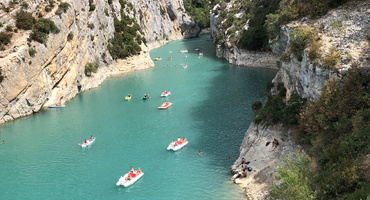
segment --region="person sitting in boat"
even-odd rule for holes
[[[135,171],[131,166],[129,172],[130,173],[134,173]]]
[[[83,145],[88,145],[88,141],[85,139],[83,143]]]
[[[128,94],[128,97],[131,97],[131,94]]]
[[[183,143],[187,142],[187,139],[184,137],[182,140]]]
[[[94,138],[91,134],[89,141],[93,141]]]
[[[149,98],[149,94],[147,93],[145,93],[144,96],[144,98]]]
[[[139,167],[136,172],[137,174],[138,175],[142,173],[141,169],[139,168],[141,167]]]

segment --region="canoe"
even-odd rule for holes
[[[168,102],[163,102],[161,106],[158,107],[158,109],[166,109],[172,106],[172,103]]]
[[[54,105],[49,106],[49,108],[60,108],[65,107],[65,105],[61,105],[58,104]]]
[[[184,142],[183,142],[180,144],[175,145],[175,143],[179,141],[177,141],[172,143],[171,142],[167,148],[167,150],[171,150],[176,151],[182,148],[188,144],[188,141]]]
[[[126,96],[125,99],[127,101],[131,99],[133,97],[131,96]]]
[[[166,97],[171,95],[171,92],[169,91],[165,92],[163,92],[161,93],[161,97]]]
[[[87,144],[82,144],[84,143],[80,144],[79,144],[82,148],[90,146],[95,142],[96,138],[95,136],[92,141],[88,140],[87,139]]]
[[[139,175],[137,175],[133,178],[130,179],[132,180],[126,180],[126,176],[127,177],[129,173],[126,173],[123,177],[122,175],[118,181],[117,181],[116,185],[118,186],[123,185],[121,186],[127,187],[131,185],[141,178],[144,174],[142,171]]]

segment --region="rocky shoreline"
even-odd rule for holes
[[[277,173],[278,166],[283,165],[284,159],[293,157],[294,153],[298,152],[302,153],[302,149],[293,140],[290,136],[290,131],[286,128],[280,125],[268,126],[258,125],[252,122],[246,133],[240,148],[240,156],[231,167],[231,172],[235,175],[230,179],[243,188],[245,194],[249,199],[258,200],[266,199],[269,195],[269,191],[272,185],[276,183],[274,179]],[[251,162],[247,166],[253,170],[247,172],[247,177],[235,179],[236,175],[242,171],[242,167],[241,163],[243,157],[247,162]],[[279,142],[276,148],[271,144],[275,137]],[[267,142],[270,142],[267,146]]]

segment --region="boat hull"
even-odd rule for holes
[[[94,136],[94,139],[92,141],[88,140],[88,142],[87,140],[88,144],[81,144],[79,145],[83,148],[90,146],[95,142],[96,138]]]
[[[133,184],[138,180],[145,174],[143,172],[141,173],[135,177],[130,180],[126,180],[126,178],[128,175],[128,173],[126,173],[123,177],[122,175],[118,181],[117,181],[116,185],[118,186],[123,185],[121,186],[127,187]]]
[[[183,143],[176,146],[172,145],[174,144],[169,144],[169,147],[168,145],[167,150],[179,151],[177,150],[179,150],[188,144],[188,141],[184,142]]]

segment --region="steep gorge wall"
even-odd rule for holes
[[[226,59],[229,63],[236,65],[254,67],[277,69],[277,61],[279,60],[279,56],[271,52],[254,51],[250,51],[243,49],[237,47],[231,36],[227,34],[229,29],[236,28],[232,26],[225,30],[222,27],[226,20],[221,18],[219,13],[211,11],[210,18],[210,31],[214,42],[216,42],[217,35],[221,30],[227,36],[224,42],[227,45],[216,45],[216,55],[218,58],[222,58]],[[226,8],[222,7],[221,9],[232,10],[233,5],[240,4],[239,0],[233,0],[226,4]],[[242,12],[240,13],[236,13],[234,17],[239,18],[247,14]],[[243,30],[237,30],[231,33],[237,36],[243,32]],[[220,5],[218,3],[212,10],[220,9]],[[243,27],[243,29],[248,29],[248,20]]]
[[[81,92],[100,85],[106,78],[114,74],[149,68],[155,66],[149,56],[149,50],[164,44],[168,41],[183,38],[196,37],[200,31],[196,24],[186,15],[182,1],[172,0],[148,1],[138,0],[131,0],[133,10],[126,10],[125,14],[135,19],[142,28],[147,43],[140,46],[143,51],[138,55],[130,57],[124,60],[113,60],[107,49],[108,40],[112,38],[115,30],[113,20],[116,15],[119,20],[121,6],[118,0],[113,0],[111,4],[103,0],[94,0],[95,7],[94,11],[89,11],[90,7],[88,0],[73,1],[69,0],[63,1],[71,5],[67,11],[59,16],[55,12],[60,2],[57,2],[52,11],[46,13],[45,8],[49,3],[42,0],[27,1],[28,5],[26,11],[53,21],[60,30],[59,34],[49,34],[47,42],[43,44],[33,41],[27,41],[32,31],[18,30],[14,31],[11,41],[0,54],[0,63],[1,75],[4,77],[0,84],[0,124],[24,116],[37,112],[43,107],[58,103],[64,103]],[[18,4],[10,4],[10,1],[6,1],[1,4],[10,8],[10,13],[0,10],[0,22],[4,25],[0,28],[0,32],[4,31],[7,26],[15,27],[15,15],[22,7]],[[89,77],[84,73],[86,63],[95,63],[98,67],[98,72],[93,74]],[[28,52],[31,47],[37,52],[33,57]],[[73,38],[68,40],[67,35],[73,33]]]
[[[335,48],[340,54],[339,62],[334,68],[330,68],[323,66],[321,61],[311,61],[308,55],[307,48],[302,54],[302,61],[297,60],[294,55],[290,55],[288,60],[280,62],[278,73],[272,82],[279,83],[283,83],[287,91],[287,96],[293,93],[297,93],[301,96],[313,101],[319,98],[327,80],[332,79],[339,81],[349,68],[354,67],[370,67],[370,47],[369,43],[370,33],[370,1],[353,1],[336,9],[332,10],[324,16],[314,21],[305,18],[298,21],[292,22],[282,27],[281,32],[280,39],[272,48],[275,54],[279,55],[288,50],[291,38],[289,34],[295,27],[308,27],[318,30],[318,34],[322,45],[319,49],[322,55],[322,58],[328,55],[331,48]],[[248,172],[248,177],[242,180],[238,179],[234,181],[244,188],[245,193],[250,200],[261,200],[269,198],[269,191],[274,184],[279,184],[275,178],[278,166],[282,165],[285,158],[291,158],[294,152],[303,153],[301,147],[294,142],[291,137],[290,130],[279,125],[269,126],[257,125],[252,123],[246,133],[240,148],[240,155],[231,168],[232,173],[237,173],[241,171],[240,161],[244,156],[246,160],[251,162],[252,172]],[[266,142],[272,142],[273,138],[277,138],[280,142],[279,146],[275,149],[270,146],[266,146]],[[336,25],[340,22],[341,26]]]

